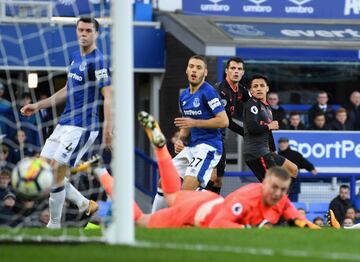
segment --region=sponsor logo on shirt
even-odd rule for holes
[[[195,98],[193,102],[193,106],[196,108],[200,106],[200,102],[199,98]]]
[[[75,73],[73,73],[69,72],[68,74],[68,78],[70,78],[81,82],[83,79],[83,77],[78,75]]]
[[[247,0],[249,1],[256,5],[244,5],[243,7],[243,11],[247,13],[249,12],[262,13],[269,13],[272,11],[272,7],[267,5],[262,6],[261,4],[267,1],[268,0]]]
[[[95,71],[95,76],[97,80],[105,79],[109,77],[108,73],[106,68],[102,68],[104,69],[96,70]]]
[[[227,103],[227,100],[225,99],[221,99],[221,102],[224,107],[226,107]]]
[[[184,114],[188,116],[202,115],[202,111],[200,110],[184,110]]]
[[[289,0],[289,1],[298,6],[285,6],[285,12],[288,13],[295,13],[302,14],[306,13],[311,14],[314,12],[314,8],[310,6],[301,6],[307,3],[313,1],[311,0]]]
[[[215,98],[213,99],[209,101],[208,100],[208,104],[212,110],[213,110],[219,106],[221,106],[221,103],[219,99],[217,98]]]

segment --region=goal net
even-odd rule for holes
[[[110,173],[114,173],[114,167],[111,162],[115,155],[119,159],[134,152],[130,142],[125,142],[125,149],[118,149],[113,143],[114,155],[101,144],[104,109],[102,98],[92,97],[93,93],[86,91],[93,84],[98,85],[103,75],[90,75],[90,70],[85,69],[85,80],[69,71],[74,60],[74,54],[80,50],[76,29],[76,22],[79,16],[90,16],[98,19],[100,26],[96,43],[98,49],[103,55],[103,62],[99,65],[99,59],[95,58],[92,62],[95,68],[112,68],[114,60],[111,56],[111,28],[110,1],[96,1],[56,0],[28,1],[4,0],[0,2],[0,26],[1,30],[0,41],[0,140],[1,144],[0,161],[0,241],[9,240],[22,241],[26,240],[69,241],[105,241],[104,230],[114,222],[113,213],[120,212],[112,206],[112,201],[99,182],[92,166],[67,177],[69,181],[86,199],[95,201],[99,206],[99,212],[87,217],[84,207],[79,207],[68,194],[65,183],[66,198],[61,215],[61,229],[51,230],[46,228],[50,214],[48,196],[31,200],[20,197],[10,183],[10,176],[19,161],[27,157],[39,156],[46,141],[53,132],[65,107],[65,103],[56,103],[53,99],[50,107],[42,109],[30,116],[23,116],[19,110],[26,105],[47,99],[55,94],[65,86],[69,77],[83,84],[74,87],[79,89],[66,92],[80,92],[77,102],[69,98],[66,102],[72,110],[67,117],[70,126],[80,114],[83,124],[87,121],[89,109],[95,116],[97,110],[87,108],[86,101],[96,101],[91,105],[97,108],[100,121],[100,132],[90,147],[86,147],[86,151],[78,164],[88,160],[95,156],[100,156],[102,164]],[[131,107],[132,103],[114,108],[112,112],[129,112],[129,118],[120,119],[126,127],[133,117],[132,110],[126,111],[126,106]],[[113,81],[125,81],[113,71]],[[78,71],[84,71],[87,62],[79,66]],[[114,132],[117,145],[123,143]],[[126,6],[131,7],[130,2],[125,4],[121,3],[119,8]],[[133,77],[129,77],[124,83],[131,83]],[[132,164],[132,157],[128,157],[125,161]],[[129,190],[128,195],[130,200],[133,191]],[[77,107],[78,102],[86,105]],[[125,133],[132,131],[125,127]],[[133,95],[124,91],[123,95]],[[82,143],[79,151],[86,145]],[[83,129],[90,128],[84,124]],[[67,135],[63,132],[59,137]],[[119,119],[114,115],[114,121]],[[131,54],[131,50],[124,51]],[[122,150],[129,150],[125,154]],[[123,66],[118,62],[117,66]],[[132,224],[127,228],[132,228]]]

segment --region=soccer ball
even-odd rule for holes
[[[40,198],[48,194],[52,185],[53,181],[53,177],[52,170],[49,164],[45,161],[39,158],[25,158],[18,162],[18,163],[14,169],[13,169],[11,181],[12,186],[18,196],[28,199],[33,199]]]

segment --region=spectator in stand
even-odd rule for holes
[[[342,224],[345,218],[346,212],[347,209],[352,207],[352,204],[349,198],[349,194],[350,190],[348,185],[340,185],[339,195],[330,202],[329,209],[333,210],[335,216],[339,223]]]
[[[321,227],[324,227],[325,223],[324,225],[324,219],[322,217],[318,216],[317,218],[316,216],[313,220],[313,223]]]
[[[326,122],[326,118],[324,113],[320,111],[316,113],[315,114],[312,124],[311,124],[308,129],[311,130],[319,130],[317,131],[325,130],[329,130],[329,127],[327,123]]]
[[[291,111],[289,120],[289,124],[287,128],[287,129],[292,130],[304,130],[306,129],[305,125],[301,122],[300,113],[298,112],[292,112]]]
[[[350,96],[350,102],[349,104],[344,106],[346,108],[348,116],[348,120],[353,124],[354,128],[354,130],[360,130],[360,92],[358,91],[353,91]]]
[[[16,197],[12,192],[8,191],[2,199],[3,201],[0,205],[0,226],[4,225],[9,226],[11,226],[14,219],[15,219],[16,215],[15,209]]]
[[[344,228],[345,227],[349,227],[354,225],[354,221],[350,218],[345,218],[342,224]]]
[[[13,123],[13,112],[12,107],[10,102],[4,98],[5,90],[5,89],[4,85],[0,82],[0,135],[4,135],[5,137],[9,138],[13,136],[12,130],[11,123]]]
[[[286,137],[281,137],[278,141],[279,151],[278,149],[278,154],[286,158],[292,162],[297,166],[299,170],[301,169],[305,169],[310,172],[314,175],[317,175],[317,171],[313,164],[306,159],[298,152],[291,149],[289,145],[289,139]],[[298,201],[298,195],[301,191],[300,184],[300,178],[298,177],[291,188],[288,196],[291,201],[296,202]]]
[[[354,130],[353,122],[352,124],[349,120],[348,122],[347,112],[345,108],[340,108],[336,111],[336,115],[335,118],[330,124],[330,129],[333,130]]]
[[[38,126],[37,117],[39,121],[41,117],[35,114],[34,114],[30,116],[23,116],[22,114],[18,114],[21,125],[21,129],[25,132],[27,140],[27,143],[38,147],[40,146],[40,141],[39,137],[40,133],[40,130]],[[24,93],[21,100],[20,104],[20,108],[24,107],[26,105],[31,104],[32,100],[30,94],[28,93]]]
[[[345,214],[345,218],[349,218],[353,220],[355,224],[356,218],[356,213],[354,208],[352,207],[351,207],[347,209]]]
[[[0,170],[0,200],[2,200],[6,194],[7,194],[10,187],[11,173],[7,170]]]
[[[273,92],[269,92],[267,96],[267,100],[270,105],[272,111],[273,119],[274,120],[278,121],[279,125],[279,129],[286,129],[287,124],[288,126],[288,121],[286,117],[286,113],[285,109],[281,106],[279,104],[279,98],[277,93]]]
[[[14,140],[15,141],[15,145],[12,149],[11,156],[11,162],[16,166],[17,162],[24,158],[24,157],[36,155],[37,151],[35,147],[27,142],[27,137],[25,131],[21,129],[17,131],[17,134]]]
[[[14,166],[14,164],[12,164],[11,159],[9,148],[5,145],[4,144],[0,144],[0,171],[3,170],[7,170],[11,172]]]
[[[318,94],[317,99],[317,103],[312,106],[308,112],[309,122],[310,123],[312,123],[315,117],[318,112],[323,112],[325,116],[327,124],[328,123],[330,123],[334,118],[334,112],[333,108],[329,105],[327,104],[328,102],[328,94],[324,91],[320,91]]]

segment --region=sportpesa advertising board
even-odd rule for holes
[[[215,15],[228,16],[255,17],[296,18],[309,18],[332,19],[356,19],[360,18],[360,0],[182,0],[183,12],[192,14]]]
[[[329,172],[346,172],[355,173],[360,172],[360,132],[346,131],[278,131],[273,133],[276,144],[280,137],[288,137],[290,146],[294,150],[300,152],[303,156],[314,164],[320,171]]]

